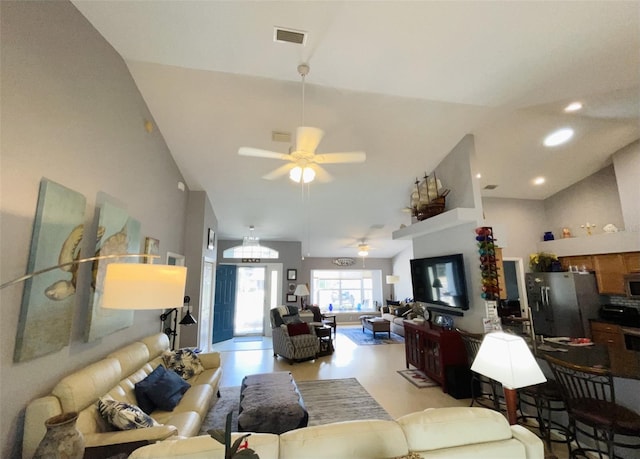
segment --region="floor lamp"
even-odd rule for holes
[[[504,389],[508,420],[510,425],[517,424],[517,394],[516,389],[546,382],[546,379],[529,348],[522,337],[503,332],[495,332],[485,335],[472,366],[471,370],[501,383]]]
[[[395,288],[395,284],[399,282],[400,281],[400,277],[396,275],[387,275],[386,278],[386,284],[391,285],[390,290],[390,300],[392,301],[394,300]]]

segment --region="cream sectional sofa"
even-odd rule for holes
[[[33,400],[26,409],[23,443],[23,459],[31,459],[46,431],[45,420],[63,412],[78,412],[77,428],[83,433],[87,448],[97,448],[111,445],[132,444],[147,444],[174,436],[189,437],[198,435],[201,425],[217,394],[222,373],[219,353],[200,353],[199,357],[205,370],[187,381],[191,386],[173,411],[155,411],[150,415],[163,426],[124,431],[115,431],[108,426],[97,411],[97,400],[106,394],[119,401],[137,405],[134,386],[162,363],[162,353],[169,349],[169,341],[165,333],[159,333],[123,347],[104,358],[62,379],[53,389],[50,395]]]
[[[388,459],[416,452],[424,458],[476,459],[481,458],[504,459],[544,459],[543,443],[536,435],[521,426],[510,426],[502,414],[483,408],[453,407],[432,409],[406,415],[394,421],[380,420],[365,420],[341,422],[293,430],[280,435],[266,434],[252,434],[249,438],[249,445],[263,459]],[[164,441],[135,450],[128,459],[161,459],[165,458],[194,459],[224,459],[224,447],[208,436],[199,436],[194,438]]]

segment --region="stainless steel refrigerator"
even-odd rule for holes
[[[526,284],[528,301],[532,316],[535,334],[554,337],[591,337],[589,319],[597,319],[600,306],[600,301],[594,273],[582,274],[566,272],[547,272],[543,273],[526,273]]]

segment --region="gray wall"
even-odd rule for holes
[[[640,206],[638,203],[640,196],[640,141],[636,141],[620,150],[613,155],[613,160],[624,222],[624,227],[626,231],[640,232]]]
[[[544,202],[539,200],[508,199],[498,198],[483,198],[483,207],[485,218],[484,225],[493,227],[498,246],[503,247],[503,257],[522,258],[526,267],[528,267],[529,254],[536,252],[536,242],[542,239],[543,233],[547,227],[547,220],[544,208]]]
[[[123,61],[86,20],[69,2],[4,2],[0,3],[1,29],[1,147],[0,194],[0,248],[3,282],[25,274],[40,180],[44,176],[81,193],[87,198],[86,224],[90,225],[93,219],[96,194],[101,191],[126,204],[129,214],[141,222],[141,235],[159,239],[162,260],[168,251],[184,253],[184,223],[186,215],[187,194],[178,190],[177,183],[183,179],[160,133],[156,130],[151,133],[144,131],[144,120],[152,118]],[[70,346],[50,355],[17,364],[13,364],[13,353],[22,294],[22,285],[1,290],[2,318],[0,322],[1,394],[1,456],[7,458],[20,457],[24,409],[29,401],[50,391],[60,378],[126,344],[160,330],[159,311],[135,312],[133,326],[91,343],[83,341],[88,293],[77,293]]]
[[[586,178],[544,200],[546,223],[543,231],[552,231],[556,238],[561,238],[563,227],[569,227],[573,236],[583,236],[587,233],[580,226],[587,222],[598,225],[592,230],[593,234],[602,233],[605,225],[611,223],[621,230],[625,229],[614,168],[613,165],[606,167]]]
[[[199,324],[192,326],[179,326],[180,347],[186,347],[205,346],[205,343],[199,343],[200,327],[209,327],[199,319],[203,308],[211,308],[210,304],[203,304],[202,293],[203,261],[206,257],[210,261],[216,262],[217,252],[215,245],[212,250],[208,250],[208,232],[209,228],[216,233],[218,224],[217,219],[207,195],[205,191],[190,191],[188,199],[188,207],[185,234],[185,263],[189,274],[185,294],[190,297],[191,312]],[[215,272],[213,280],[215,281]]]
[[[260,240],[260,244],[264,246],[279,251],[279,259],[267,259],[261,260],[265,263],[281,263],[283,268],[281,304],[286,304],[286,297],[289,282],[286,278],[287,269],[296,269],[298,274],[298,278],[294,283],[304,283],[308,282],[308,272],[305,279],[301,271],[302,262],[301,255],[301,242],[297,241],[264,241]],[[223,256],[223,250],[242,244],[242,240],[220,240],[217,244],[218,255],[217,256],[218,264],[229,264],[240,263],[241,259],[225,259]]]

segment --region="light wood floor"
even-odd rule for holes
[[[268,337],[254,343],[253,347],[262,349],[250,350],[234,350],[238,349],[251,349],[252,343],[240,340],[236,343],[232,340],[214,345],[213,349],[221,352],[223,372],[221,386],[240,386],[244,375],[277,371],[291,371],[296,381],[348,378],[355,377],[378,403],[394,418],[432,407],[469,406],[470,399],[458,400],[442,392],[441,386],[419,389],[398,374],[397,370],[406,369],[404,344],[365,345],[357,346],[344,336],[338,334],[334,341],[335,351],[332,355],[319,358],[315,360],[290,365],[287,361],[281,358],[274,358],[272,348],[264,349],[268,344]],[[567,458],[566,446],[560,445],[553,448],[559,459]]]

